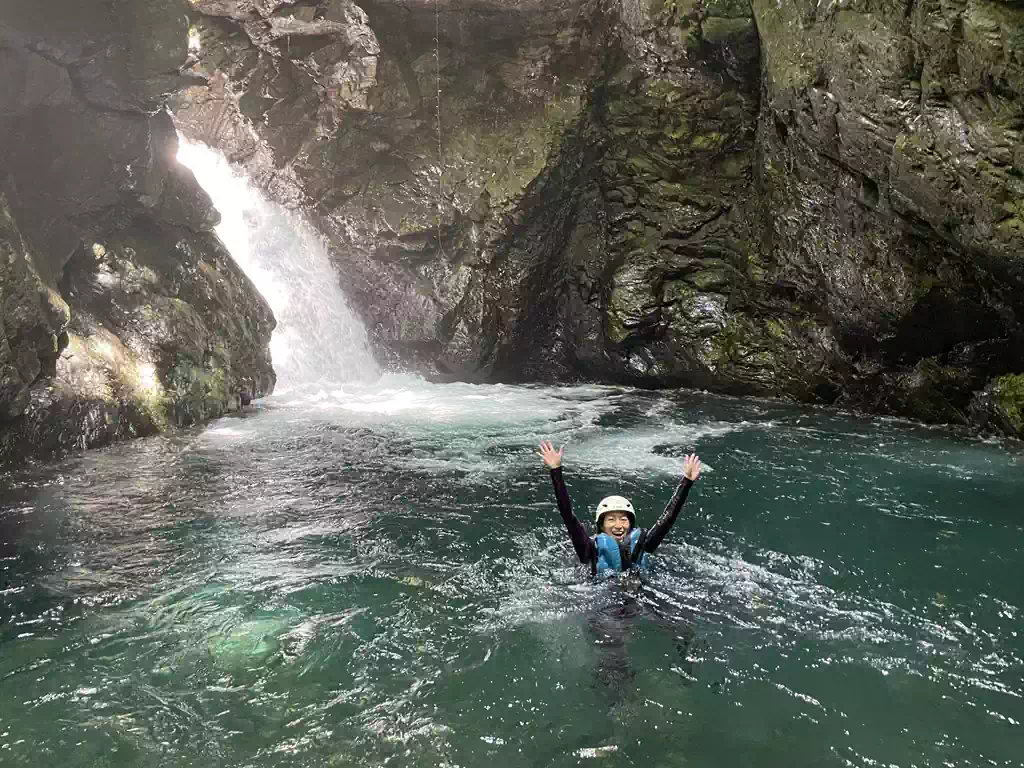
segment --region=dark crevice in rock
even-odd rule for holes
[[[862,187],[862,200],[868,207],[874,209],[878,207],[880,200],[879,186],[874,180],[864,176],[861,181]]]

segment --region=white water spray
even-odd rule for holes
[[[277,394],[298,388],[317,387],[375,380],[380,374],[368,348],[365,329],[348,305],[338,283],[338,275],[330,262],[321,236],[297,214],[267,200],[244,176],[234,171],[222,153],[179,136],[178,161],[190,168],[223,217],[216,231],[233,257],[270,305],[278,323],[271,342],[273,365],[278,377]]]

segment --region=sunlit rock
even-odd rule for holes
[[[18,0],[0,7],[0,285],[0,461],[82,448],[210,418],[272,391],[274,378],[268,354],[273,321],[270,310],[212,232],[219,216],[190,172],[176,163],[177,141],[173,125],[163,108],[166,96],[188,81],[178,70],[187,63],[189,6],[182,0],[147,3],[59,3],[43,6]]]

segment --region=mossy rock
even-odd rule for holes
[[[189,355],[179,355],[175,364],[165,376],[168,407],[176,424],[182,426],[198,423],[223,414],[228,402],[225,370],[214,361],[204,366],[196,362]]]
[[[735,281],[734,274],[728,270],[723,268],[712,268],[702,270],[686,277],[687,281],[700,291],[719,291],[730,286]]]
[[[970,373],[961,367],[946,364],[933,357],[920,360],[912,371],[893,377],[893,386],[888,394],[894,412],[901,412],[923,421],[959,424],[966,422],[966,415],[954,402],[957,393],[969,388]]]
[[[634,262],[628,263],[616,273],[612,290],[609,297],[606,315],[606,335],[614,343],[622,343],[630,334],[630,328],[642,322],[656,303],[656,299],[651,290],[648,264]]]
[[[993,381],[993,390],[996,397],[996,401],[1003,412],[1010,426],[1020,435],[1024,436],[1024,374],[1014,374],[1001,377]]]
[[[672,329],[686,339],[714,337],[722,331],[728,323],[727,304],[727,297],[720,294],[698,292],[679,281],[673,281],[672,286],[666,285],[666,299],[674,298]]]
[[[704,0],[704,12],[709,17],[729,19],[751,19],[753,16],[753,10],[750,0]]]
[[[704,19],[701,28],[705,42],[715,45],[723,45],[731,43],[744,41],[757,31],[752,18],[714,18]]]
[[[721,148],[728,140],[728,136],[719,132],[712,131],[707,133],[695,135],[690,141],[690,145],[693,149],[714,151]]]

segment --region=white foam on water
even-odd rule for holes
[[[531,447],[544,438],[564,438],[592,428],[601,415],[615,409],[613,390],[599,387],[573,388],[465,384],[461,383],[434,384],[414,376],[387,374],[375,383],[353,383],[313,390],[294,391],[272,399],[271,408],[303,415],[314,411],[319,418],[348,426],[367,426],[388,425],[401,428],[408,435],[443,434],[448,441],[471,439],[488,448],[495,440],[505,446],[510,441]]]
[[[583,440],[566,448],[566,463],[586,468],[590,476],[612,480],[621,478],[623,474],[644,477],[655,475],[678,475],[682,469],[683,453],[701,452],[701,445],[728,434],[749,429],[768,428],[768,424],[708,422],[704,423],[675,423],[666,425],[633,427],[625,430],[603,430],[595,434],[585,436]],[[713,471],[712,467],[702,460],[705,471]],[[659,452],[672,447],[672,456]]]
[[[210,427],[203,440],[228,446],[267,432],[266,418],[279,422],[281,431],[294,432],[310,422],[330,423],[345,428],[364,428],[400,436],[409,449],[400,455],[403,470],[429,473],[459,471],[470,481],[479,474],[501,474],[541,465],[536,450],[541,439],[564,447],[566,472],[585,474],[591,479],[652,478],[678,478],[685,452],[713,454],[712,443],[736,431],[772,429],[775,423],[709,421],[685,422],[644,415],[643,422],[615,425],[613,417],[630,393],[619,388],[599,386],[568,387],[466,384],[460,383],[434,384],[412,375],[385,374],[377,382],[325,383],[323,387],[300,387],[266,401],[259,431],[254,424]],[[705,472],[714,471],[705,459]]]
[[[218,424],[207,429],[204,433],[205,436],[215,438],[242,438],[249,437],[247,433],[240,429],[228,426]]]

